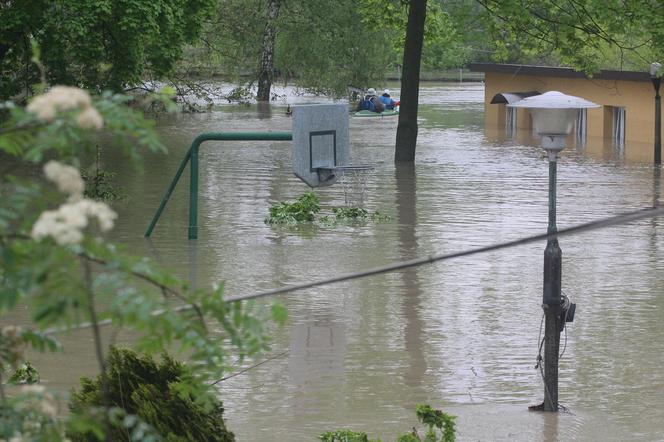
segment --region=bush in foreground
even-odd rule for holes
[[[185,441],[202,440],[220,442],[229,442],[236,441],[233,433],[227,430],[222,417],[223,410],[222,403],[216,399],[207,404],[200,404],[187,392],[191,384],[196,382],[187,366],[163,354],[163,361],[158,364],[149,356],[141,356],[130,350],[111,348],[107,365],[108,381],[107,388],[110,405],[122,409],[125,418],[113,420],[106,423],[111,439],[118,441],[128,441],[133,440],[126,424],[126,416],[134,416],[150,426],[167,441]],[[101,389],[101,380],[99,376],[94,380],[83,377],[81,391],[73,393],[70,404],[71,411],[78,414],[85,413],[90,407],[103,407],[103,395]],[[98,437],[91,431],[74,431],[68,435],[73,442],[96,441]]]

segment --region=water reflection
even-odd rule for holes
[[[404,298],[402,302],[403,316],[406,322],[404,333],[405,348],[409,356],[410,364],[404,380],[406,384],[412,387],[419,387],[427,370],[427,365],[424,353],[425,348],[423,333],[423,324],[420,315],[422,291],[420,285],[417,268],[410,268],[400,272]],[[399,261],[407,261],[417,258],[419,254],[416,232],[417,220],[417,190],[416,171],[413,163],[398,163],[395,168],[395,190],[399,245]]]
[[[268,101],[269,102],[258,102],[256,105],[257,110],[256,115],[259,120],[269,119],[272,117],[273,107],[272,103]]]

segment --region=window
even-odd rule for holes
[[[507,111],[506,112],[506,132],[510,135],[514,135],[516,131],[517,127],[517,109],[513,107],[506,107]]]
[[[585,142],[587,137],[587,109],[580,109],[577,118],[575,126],[575,131],[577,139],[582,142]]]
[[[613,107],[612,130],[612,137],[614,142],[619,145],[624,145],[625,139],[626,112],[624,107]]]

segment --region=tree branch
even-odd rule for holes
[[[81,258],[81,262],[84,270],[84,283],[88,304],[88,308],[91,319],[95,349],[97,359],[100,369],[100,379],[102,395],[102,400],[105,412],[104,421],[104,425],[106,429],[105,439],[110,442],[111,438],[111,428],[108,419],[108,414],[111,406],[109,393],[105,359],[103,353],[103,347],[100,329],[95,308],[94,291],[93,287],[91,266],[88,260]]]

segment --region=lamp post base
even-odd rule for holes
[[[561,305],[544,305],[545,325],[544,362],[544,411],[557,412],[559,408],[558,403],[558,380],[559,358],[561,319]]]

